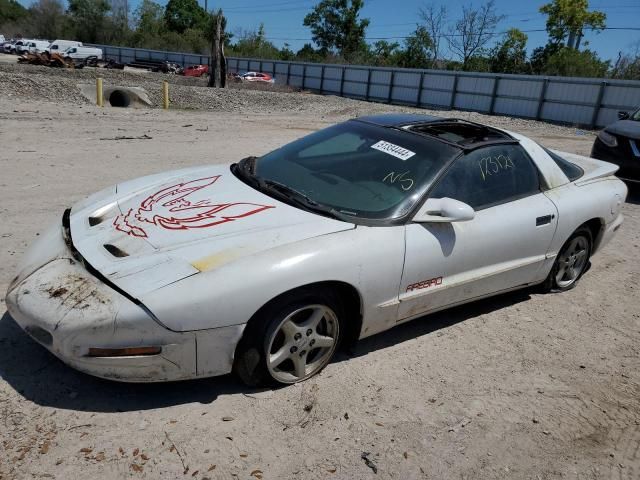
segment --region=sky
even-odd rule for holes
[[[264,24],[267,38],[280,48],[287,42],[294,51],[311,41],[311,33],[303,24],[303,18],[319,0],[207,0],[209,9],[222,8],[228,20],[227,30],[235,34],[239,30],[253,30]],[[364,7],[360,16],[371,19],[366,37],[372,42],[379,37],[403,37],[411,34],[419,20],[418,9],[426,3],[447,6],[450,21],[460,17],[463,5],[480,5],[483,1],[455,0],[364,0]],[[528,52],[547,43],[545,27],[546,16],[538,13],[539,7],[547,2],[543,0],[495,0],[497,13],[507,16],[496,29],[501,32],[513,27],[523,30],[543,30],[539,32],[528,32]],[[585,40],[589,43],[588,48],[594,50],[604,59],[616,59],[619,51],[631,50],[634,43],[640,42],[640,31],[606,30],[600,33],[585,32]],[[590,0],[590,9],[602,10],[607,16],[607,27],[640,27],[640,0]],[[447,49],[446,42],[442,42],[445,56],[454,57]],[[129,0],[132,12],[140,0]],[[403,38],[391,38],[388,40],[402,42]],[[31,0],[18,0],[27,6]],[[155,0],[164,5],[167,0]],[[198,0],[203,7],[205,0]]]

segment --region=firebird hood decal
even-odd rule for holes
[[[254,255],[284,245],[323,235],[355,228],[352,224],[331,219],[290,206],[266,195],[243,183],[231,173],[227,165],[182,170],[133,180],[120,184],[94,201],[85,201],[72,208],[70,222],[74,246],[90,264],[122,289],[142,300],[146,294],[189,276],[208,271],[250,255]],[[100,223],[92,225],[89,219],[100,217]]]
[[[148,237],[145,229],[152,225],[170,230],[181,230],[212,227],[227,222],[236,220],[275,207],[243,202],[221,203],[212,202],[208,197],[193,202],[189,198],[203,189],[208,190],[204,194],[208,194],[211,186],[219,179],[221,175],[216,175],[170,186],[162,189],[143,200],[138,208],[130,208],[126,214],[117,216],[114,220],[113,224],[117,230],[133,236],[142,237]]]

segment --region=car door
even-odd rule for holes
[[[405,266],[399,294],[400,305],[399,316],[400,320],[483,296],[540,281],[541,267],[553,238],[557,223],[557,212],[555,206],[541,191],[540,175],[535,165],[519,144],[503,144],[479,148],[459,157],[436,184],[429,194],[429,198],[452,198],[466,203],[475,209],[475,216],[471,221],[444,223],[411,223],[406,225],[406,243]]]

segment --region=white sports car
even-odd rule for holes
[[[232,165],[203,166],[150,176],[109,187],[74,206],[30,248],[6,295],[9,312],[28,334],[73,368],[101,377],[123,381],[154,382],[213,376],[235,371],[247,384],[294,383],[315,375],[329,362],[338,347],[434,311],[538,283],[548,292],[571,289],[588,267],[590,256],[604,246],[622,223],[621,207],[628,190],[615,176],[615,165],[575,155],[550,151],[523,136],[463,120],[401,114],[363,117],[321,130],[259,158],[251,157]]]

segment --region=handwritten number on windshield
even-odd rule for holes
[[[397,182],[404,191],[410,190],[414,185],[414,180],[406,176],[410,174],[410,170],[405,172],[396,174],[395,172],[391,172],[384,177],[382,181],[387,182],[393,184]]]

